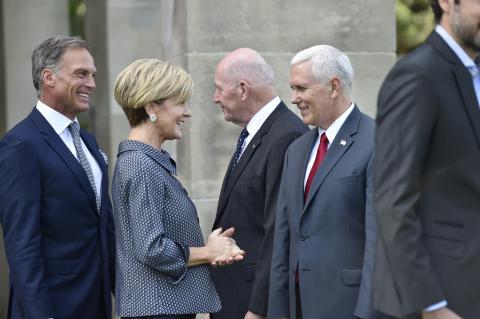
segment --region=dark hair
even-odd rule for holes
[[[439,23],[443,14],[443,11],[439,4],[438,0],[432,0],[431,3],[432,10],[434,14],[435,22],[438,23]],[[459,4],[460,0],[455,0],[455,4]]]
[[[32,73],[33,83],[39,97],[41,90],[40,86],[42,79],[42,71],[45,69],[51,69],[58,72],[57,65],[60,60],[67,49],[72,48],[83,48],[88,50],[88,46],[86,41],[78,37],[57,36],[52,38],[47,39],[34,49],[31,59],[32,61]]]
[[[149,116],[144,107],[136,108],[132,108],[122,107],[123,110],[128,120],[131,127],[134,127],[141,123],[149,118]]]

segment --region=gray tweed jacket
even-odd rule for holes
[[[116,234],[116,248],[117,254],[116,271],[116,311],[119,316],[148,316],[164,314],[186,314],[216,312],[222,307],[210,276],[209,265],[202,265],[191,267],[186,266],[189,255],[189,247],[203,247],[204,243],[196,210],[186,191],[175,177],[176,172],[175,163],[170,157],[168,153],[137,141],[125,140],[120,143],[117,161],[112,184],[112,193]]]

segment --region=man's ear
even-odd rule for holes
[[[455,0],[438,0],[439,5],[444,13],[450,13],[453,3],[451,3]]]
[[[336,98],[341,92],[341,86],[340,79],[337,77],[332,77],[329,84],[330,84],[330,95],[332,98]]]
[[[52,70],[48,69],[44,69],[41,74],[42,82],[45,85],[52,87],[55,85],[55,80],[56,76],[54,72]]]
[[[247,99],[249,93],[249,89],[248,85],[245,81],[241,81],[239,86],[240,88],[241,100],[244,101]]]

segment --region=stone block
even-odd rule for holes
[[[251,47],[259,51],[270,52],[294,52],[319,42],[328,43],[336,42],[340,49],[348,51],[372,52],[370,51],[390,52],[395,50],[395,26],[394,1],[377,0],[361,1],[330,1],[308,0],[297,1],[279,0],[247,0],[243,1],[187,0],[188,48],[190,52],[221,52],[230,51],[239,47]]]
[[[19,1],[13,0],[3,0],[3,26],[5,46],[4,59],[9,62],[4,64],[5,69],[6,115],[7,131],[30,113],[37,100],[36,92],[33,86],[31,70],[31,55],[34,48],[47,38],[57,35],[69,35],[67,1],[45,0],[40,5],[38,1],[30,0]]]

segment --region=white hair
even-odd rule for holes
[[[273,69],[265,60],[262,56],[255,51],[251,50],[246,57],[236,58],[231,62],[229,64],[227,71],[231,79],[240,80],[245,80],[249,81],[253,85],[274,85],[274,73]]]
[[[344,95],[349,96],[351,95],[354,72],[349,59],[344,53],[334,47],[327,45],[316,45],[298,52],[291,60],[291,66],[308,60],[312,60],[312,72],[314,77],[319,83],[323,84],[327,83],[334,75],[340,79],[340,83]]]

